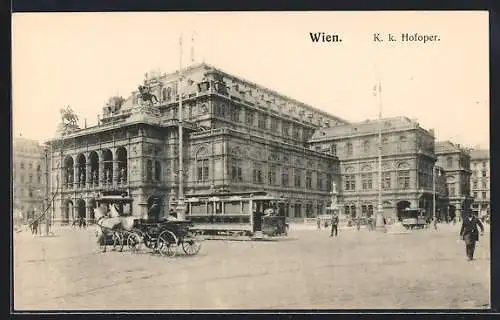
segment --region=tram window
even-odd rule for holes
[[[228,202],[224,203],[225,207],[225,211],[224,209],[225,214],[241,214],[241,206],[239,201],[237,202]]]

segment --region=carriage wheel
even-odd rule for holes
[[[159,253],[163,256],[174,257],[176,254],[177,245],[175,241],[175,237],[172,232],[171,232],[167,230],[161,233],[158,238],[157,243],[157,249]]]
[[[135,231],[130,233],[127,239],[127,245],[131,252],[133,253],[137,253],[141,251],[142,249],[143,241],[143,237],[141,233]]]
[[[122,233],[120,232],[115,231],[112,235],[113,244],[112,249],[113,251],[117,251],[117,250],[121,252],[123,251],[124,243],[124,237]]]
[[[182,244],[182,248],[186,255],[195,255],[200,251],[201,247],[201,242],[191,239],[192,240],[183,241]]]

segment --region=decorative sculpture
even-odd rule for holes
[[[147,102],[151,105],[158,102],[156,95],[152,94],[151,91],[150,87],[146,85],[139,85],[138,87],[139,93],[139,97],[140,97],[142,101]]]

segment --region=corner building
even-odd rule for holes
[[[159,100],[151,105],[144,103],[136,91],[126,98],[112,96],[103,110],[98,125],[69,132],[60,132],[51,142],[51,178],[54,186],[59,185],[59,192],[54,204],[56,220],[66,223],[78,216],[92,219],[97,197],[108,190],[125,194],[133,199],[131,208],[123,208],[136,216],[145,216],[154,198],[161,199],[164,215],[178,196],[179,152],[183,155],[184,194],[250,191],[259,190],[290,199],[285,213],[292,218],[312,217],[323,213],[331,198],[332,182],[340,183],[339,159],[334,155],[310,149],[307,143],[318,129],[344,125],[349,122],[206,64],[201,64],[183,70],[181,82],[179,72],[168,74],[150,74],[144,81]],[[179,151],[179,92],[182,92],[182,113],[184,133],[184,149]]]
[[[341,178],[339,204],[346,215],[354,217],[369,217],[377,210],[378,204],[379,176],[378,161],[379,136],[378,132],[382,129],[382,194],[383,214],[387,217],[396,218],[407,207],[424,209],[427,214],[432,214],[433,206],[433,169],[436,159],[434,152],[434,143],[435,139],[433,130],[425,130],[414,120],[403,117],[395,117],[377,120],[354,123],[327,128],[318,129],[310,142],[310,148],[317,151],[337,156],[340,161]],[[447,208],[447,203],[445,197],[438,204]]]
[[[437,157],[437,162],[439,166],[443,168],[446,174],[448,192],[450,204],[449,209],[449,215],[452,219],[456,218],[461,219],[467,211],[471,208],[474,201],[473,197],[470,194],[471,190],[470,186],[471,174],[471,156],[469,151],[458,144],[455,144],[449,141],[438,141],[435,150]]]
[[[474,207],[482,214],[490,214],[490,159],[489,150],[483,149],[473,149],[471,152],[471,167],[472,171],[471,180],[471,192],[474,199]]]

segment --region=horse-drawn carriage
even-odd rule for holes
[[[107,246],[111,246],[113,250],[122,251],[125,246],[129,248],[131,252],[136,253],[141,252],[145,247],[163,256],[175,256],[179,245],[187,255],[194,255],[198,253],[201,247],[200,239],[190,231],[191,221],[181,221],[171,217],[155,219],[142,219],[131,215],[123,208],[131,205],[132,199],[121,196],[104,196],[97,199],[98,207],[95,211],[96,224],[99,228],[97,234],[99,246],[102,252],[107,252]]]

